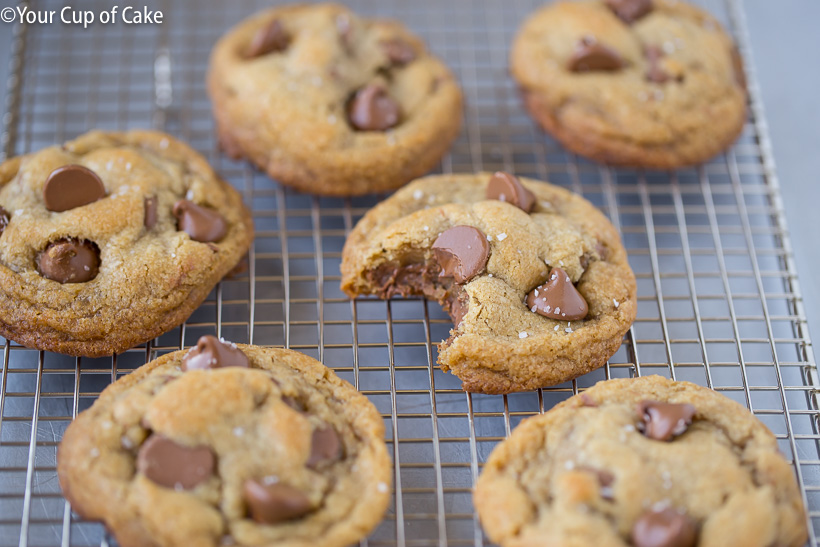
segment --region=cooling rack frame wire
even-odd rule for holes
[[[368,396],[382,412],[395,468],[393,503],[384,521],[363,546],[489,546],[471,507],[470,490],[491,449],[520,422],[604,378],[656,373],[709,386],[749,407],[775,433],[782,451],[794,464],[809,511],[811,545],[818,545],[814,528],[820,523],[820,458],[816,392],[818,379],[742,7],[738,0],[700,0],[735,34],[747,72],[751,111],[740,140],[730,151],[698,168],[666,173],[608,169],[566,153],[525,115],[505,66],[509,42],[520,20],[541,2],[534,0],[405,3],[352,0],[348,3],[362,14],[399,17],[454,69],[465,90],[465,127],[439,168],[443,172],[505,169],[562,185],[592,200],[620,229],[638,280],[640,311],[621,348],[601,370],[554,388],[507,396],[466,395],[452,376],[437,370],[435,344],[448,336],[449,318],[434,304],[411,298],[384,302],[366,298],[349,301],[339,290],[338,267],[345,235],[379,196],[343,200],[297,194],[276,184],[243,162],[230,161],[218,151],[203,80],[212,42],[232,24],[266,3],[228,4],[146,0],[146,5],[167,14],[162,26],[131,28],[98,26],[85,30],[61,26],[15,25],[1,146],[6,157],[64,141],[90,128],[119,129],[154,126],[186,140],[206,156],[218,172],[242,191],[258,227],[247,274],[223,281],[182,327],[112,359],[76,359],[28,349],[4,340],[0,381],[0,545],[114,545],[99,524],[80,521],[60,494],[55,471],[56,446],[70,420],[89,405],[107,384],[160,354],[192,345],[201,334],[214,333],[236,341],[290,347],[321,359]],[[31,9],[50,9],[57,1],[22,2]],[[109,6],[102,0],[88,0],[86,10]]]

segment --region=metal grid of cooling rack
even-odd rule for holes
[[[746,405],[775,432],[784,455],[794,463],[810,513],[812,546],[820,519],[820,453],[818,449],[816,373],[741,9],[735,0],[700,2],[725,22],[739,41],[751,84],[750,116],[738,143],[727,153],[698,168],[666,173],[606,169],[569,154],[538,130],[522,110],[506,67],[508,45],[520,21],[537,6],[538,0],[380,2],[376,0],[349,1],[352,8],[370,16],[392,16],[407,22],[453,69],[466,91],[465,129],[439,169],[446,172],[504,169],[569,187],[599,206],[620,229],[639,283],[639,314],[623,345],[605,368],[558,387],[503,397],[464,394],[457,380],[435,368],[436,342],[446,337],[451,323],[438,307],[419,299],[349,302],[339,290],[339,262],[345,234],[379,196],[348,200],[321,198],[290,192],[242,162],[232,162],[218,152],[203,82],[209,50],[219,35],[244,16],[264,6],[262,2],[191,2],[145,2],[166,14],[163,25],[73,27],[65,25],[16,26],[8,101],[2,144],[7,155],[25,153],[72,137],[91,128],[115,129],[154,126],[187,140],[242,192],[253,213],[257,234],[246,275],[223,281],[184,326],[113,359],[78,359],[27,349],[3,340],[0,382],[0,545],[105,545],[113,543],[98,524],[79,521],[60,494],[55,471],[56,446],[73,415],[89,406],[106,384],[162,353],[191,345],[200,335],[215,332],[234,341],[291,347],[321,359],[366,394],[383,413],[390,450],[396,465],[393,503],[384,521],[363,545],[486,545],[471,505],[471,488],[491,449],[520,422],[604,378],[657,373],[706,385]],[[100,11],[111,3],[88,0],[82,8]],[[28,3],[34,9],[59,9],[58,2]]]

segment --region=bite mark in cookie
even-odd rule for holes
[[[350,295],[375,294],[382,298],[422,295],[441,304],[455,325],[448,338],[439,345],[439,364],[460,377],[466,390],[503,394],[558,383],[599,364],[615,351],[635,314],[634,278],[626,262],[626,255],[613,228],[597,210],[579,197],[546,184],[501,173],[431,177],[414,182],[367,213],[346,240],[342,264],[342,288]],[[539,291],[535,301],[527,302],[527,295]]]

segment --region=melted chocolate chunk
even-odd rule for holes
[[[568,69],[574,72],[601,71],[614,71],[623,68],[625,64],[619,53],[613,49],[600,43],[594,38],[590,36],[585,36],[578,44],[575,51],[569,60]]]
[[[64,238],[51,243],[37,255],[37,270],[44,277],[63,284],[68,283],[80,283],[89,281],[95,278],[99,272],[100,260],[100,251],[95,243],[85,240],[80,240],[73,238]]]
[[[144,200],[144,225],[147,230],[151,230],[156,223],[158,218],[158,203],[156,197],[146,197]]]
[[[499,171],[492,176],[487,186],[486,195],[487,199],[495,199],[507,202],[523,210],[528,213],[531,212],[536,200],[534,194],[521,184],[520,180],[512,174]]]
[[[697,532],[695,524],[691,518],[671,508],[660,510],[651,510],[645,513],[635,522],[631,534],[632,542],[635,547],[695,547],[697,540]]]
[[[526,297],[526,306],[540,315],[554,319],[569,321],[584,319],[588,312],[588,305],[584,298],[577,290],[564,270],[556,266],[551,271],[548,281],[532,290]]]
[[[314,429],[311,440],[311,451],[306,465],[313,469],[326,462],[330,463],[340,460],[343,454],[341,441],[338,434],[333,427],[326,425]]]
[[[369,84],[358,90],[350,101],[348,107],[348,118],[352,128],[363,131],[384,131],[399,124],[400,110],[398,103],[389,95],[387,89],[381,84]]]
[[[1,237],[5,229],[8,225],[10,221],[11,216],[4,208],[0,207],[0,235]]]
[[[312,507],[309,499],[305,493],[291,486],[279,482],[271,484],[254,480],[247,480],[243,485],[243,496],[250,514],[254,521],[263,524],[274,524],[296,519],[312,511]]]
[[[87,168],[79,165],[65,165],[52,171],[45,183],[43,190],[43,197],[47,210],[55,212],[61,212],[89,204],[104,198],[106,194],[104,186],[99,177],[94,172]]]
[[[212,209],[201,206],[189,200],[180,200],[173,206],[173,213],[178,221],[178,229],[188,234],[194,241],[203,242],[217,242],[224,238],[228,231],[227,223],[220,213]]]
[[[464,317],[468,313],[469,305],[469,298],[464,292],[462,297],[454,299],[450,304],[449,311],[450,316],[453,323],[456,328],[460,325]]]
[[[181,366],[183,370],[199,370],[228,367],[236,367],[249,368],[249,361],[246,355],[239,349],[232,344],[223,342],[211,335],[201,336],[197,343],[197,346],[186,354],[182,362]]]
[[[615,14],[619,18],[626,23],[630,24],[648,14],[653,9],[652,0],[604,0],[607,5]]]
[[[290,37],[279,20],[275,18],[267,25],[259,30],[254,36],[245,53],[245,58],[253,58],[275,52],[280,52],[284,50],[288,47],[290,41]]]
[[[639,425],[646,437],[661,441],[667,441],[684,433],[692,422],[696,409],[692,404],[678,404],[647,400],[639,403],[638,412],[641,417],[642,421]]]
[[[485,268],[489,258],[490,246],[484,233],[475,227],[461,225],[448,229],[437,238],[432,247],[437,261],[441,267],[442,271],[440,275],[444,277],[453,277],[457,283],[463,284],[482,272]]]
[[[194,447],[183,446],[164,436],[154,433],[142,445],[139,451],[137,459],[137,469],[151,481],[162,486],[170,488],[192,489],[212,476],[215,466],[215,456],[209,448],[204,446]]]

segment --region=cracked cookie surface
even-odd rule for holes
[[[604,381],[542,414],[525,420],[491,454],[476,485],[474,501],[483,526],[490,538],[504,547],[552,546],[577,547],[678,546],[797,547],[803,545],[807,537],[805,514],[792,467],[782,458],[773,434],[742,406],[713,391],[687,382],[674,382],[658,376]],[[675,438],[666,441],[651,437],[649,424],[643,410],[647,401],[694,410],[690,423],[680,422]]]
[[[342,261],[342,289],[351,297],[374,294],[380,297],[423,295],[442,304],[455,323],[450,338],[439,345],[438,364],[460,378],[465,391],[507,393],[558,384],[599,367],[617,350],[636,313],[636,284],[616,229],[591,203],[562,188],[523,177],[517,182],[532,194],[531,200],[517,186],[506,181],[507,173],[472,175],[446,175],[425,177],[408,185],[366,213],[346,239]],[[565,303],[579,298],[587,304],[581,319],[568,317],[562,309],[555,318],[542,314],[555,312],[543,298],[556,296]],[[476,254],[478,246],[465,247],[463,239],[443,246],[455,229],[465,237],[480,231],[488,240],[487,254]],[[548,284],[563,283],[558,289],[559,295]],[[536,300],[527,304],[529,294]],[[551,279],[559,270],[564,274]]]
[[[384,442],[382,417],[368,399],[316,360],[294,351],[224,343],[212,337],[203,337],[194,350],[173,352],[145,365],[106,388],[91,408],[83,413],[68,427],[58,451],[58,473],[63,491],[75,511],[87,519],[102,520],[123,546],[162,546],[275,545],[285,547],[346,546],[365,536],[381,520],[390,496],[391,466]]]
[[[215,174],[205,160],[191,148],[166,134],[150,131],[111,133],[93,131],[67,143],[8,160],[0,166],[0,334],[29,347],[80,356],[111,355],[147,341],[183,322],[223,276],[239,262],[253,239],[253,224],[238,192]]]
[[[327,195],[355,195],[393,189],[430,170],[445,152],[460,130],[462,94],[449,69],[427,51],[422,41],[397,22],[361,18],[339,4],[282,6],[257,14],[230,30],[213,48],[208,76],[208,87],[223,148],[234,157],[246,157],[272,177],[299,190]]]
[[[520,86],[526,107],[537,121],[569,150],[607,164],[666,169],[702,163],[725,149],[737,138],[744,124],[746,95],[742,64],[735,45],[714,18],[698,8],[678,0],[629,1],[588,0],[577,2],[561,2],[544,6],[524,21],[511,49],[511,71]],[[641,6],[645,9],[624,13],[624,6]]]

